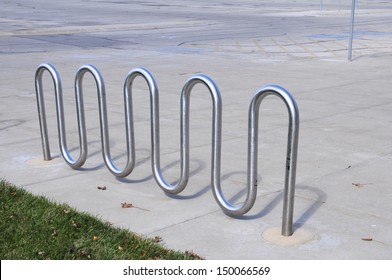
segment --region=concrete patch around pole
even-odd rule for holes
[[[63,162],[61,157],[59,156],[55,156],[50,160],[46,161],[42,158],[32,158],[26,161],[27,164],[31,166],[40,166],[38,167],[47,166],[51,166],[60,164]]]
[[[281,227],[275,227],[265,230],[262,234],[262,238],[266,241],[277,245],[288,246],[292,246],[304,244],[312,241],[316,239],[316,234],[308,230],[301,228],[295,230],[292,236],[283,236],[281,233]]]

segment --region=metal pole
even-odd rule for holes
[[[349,44],[348,57],[348,61],[352,61],[352,49],[353,45],[354,27],[355,9],[356,4],[356,0],[352,0],[351,15],[351,20],[350,33]]]

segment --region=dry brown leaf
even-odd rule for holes
[[[144,208],[138,207],[130,203],[123,202],[125,203],[121,203],[122,208],[136,208],[141,210],[150,212],[150,210]]]
[[[373,238],[371,237],[365,237],[361,239],[364,241],[373,241]]]
[[[12,196],[16,196],[17,192],[12,192],[10,193]]]
[[[204,259],[192,251],[190,251],[186,250],[185,253],[187,255],[194,258],[195,259],[203,260]]]
[[[155,243],[158,243],[162,241],[163,240],[162,237],[158,236],[155,236],[153,239]]]
[[[93,235],[93,240],[95,241],[99,239],[99,237],[95,235]]]
[[[133,208],[134,207],[133,204],[124,202],[125,203],[121,203],[122,208]]]
[[[369,185],[372,183],[352,183],[352,185],[357,187],[360,188],[367,186],[365,185]]]

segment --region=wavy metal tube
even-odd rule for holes
[[[181,175],[176,184],[172,185],[165,180],[161,171],[160,154],[159,96],[159,92],[155,79],[147,69],[141,68],[135,68],[129,72],[124,83],[124,92],[125,114],[127,145],[127,164],[123,170],[119,170],[111,160],[110,151],[105,88],[103,79],[98,70],[92,65],[82,66],[77,72],[75,82],[75,90],[78,116],[79,136],[81,146],[79,159],[73,162],[66,147],[64,119],[60,78],[54,67],[48,64],[41,64],[36,73],[36,88],[42,140],[45,160],[50,159],[50,155],[42,88],[42,74],[46,69],[51,73],[55,88],[57,115],[61,150],[64,158],[71,167],[76,168],[83,164],[87,156],[87,144],[83,100],[82,83],[85,73],[91,73],[95,80],[98,94],[102,150],[104,161],[110,172],[116,176],[121,177],[129,175],[133,171],[135,154],[132,107],[132,88],[134,80],[138,77],[143,77],[149,88],[150,98],[152,171],[155,179],[160,188],[167,193],[177,194],[184,190],[189,179],[189,120],[191,92],[196,84],[202,84],[208,88],[212,99],[213,118],[212,125],[211,184],[215,200],[226,214],[230,216],[238,216],[247,213],[254,205],[257,195],[257,169],[259,108],[263,99],[270,95],[278,96],[285,104],[288,110],[289,118],[284,195],[282,230],[282,235],[287,236],[292,235],[293,213],[298,142],[299,126],[299,116],[297,104],[291,94],[282,87],[275,85],[266,86],[257,92],[250,103],[248,115],[248,139],[247,194],[244,202],[234,205],[224,198],[221,186],[221,149],[222,127],[222,102],[221,95],[217,86],[208,76],[201,74],[191,77],[185,84],[181,93]]]
[[[61,81],[60,76],[54,67],[50,64],[43,63],[37,68],[35,76],[35,84],[39,119],[42,143],[44,158],[44,160],[51,160],[51,156],[48,133],[44,100],[42,81],[43,73],[47,70],[52,78],[54,86],[58,130],[60,151],[65,161],[74,169],[78,169],[85,163],[87,156],[87,143],[85,127],[81,126],[80,120],[78,122],[80,151],[78,159],[74,160],[71,155],[67,147],[67,144],[65,128],[64,113],[62,91]]]
[[[82,84],[85,73],[90,73],[93,77],[96,83],[98,96],[101,140],[102,154],[105,164],[111,173],[117,177],[125,177],[131,173],[134,167],[135,159],[134,137],[132,109],[132,101],[131,97],[126,90],[126,85],[124,85],[124,103],[126,134],[127,158],[125,168],[121,170],[113,163],[111,156],[110,147],[109,130],[107,112],[106,92],[103,78],[97,68],[91,65],[85,65],[80,67],[76,75],[75,82],[76,95],[77,105],[78,118],[84,123],[84,116],[83,99]]]
[[[127,161],[125,166],[122,170],[116,167],[111,158],[107,112],[106,95],[104,81],[98,70],[93,65],[85,65],[79,68],[75,80],[75,95],[77,110],[78,127],[79,131],[80,154],[78,160],[73,160],[67,148],[64,118],[64,114],[60,76],[52,65],[48,64],[41,64],[36,72],[36,86],[37,100],[44,155],[44,160],[50,160],[50,154],[44,103],[42,85],[42,74],[47,69],[51,75],[54,82],[56,99],[57,118],[61,152],[64,159],[72,168],[77,169],[81,167],[85,162],[87,158],[87,137],[84,111],[83,92],[83,80],[86,73],[90,73],[93,77],[97,87],[101,137],[102,153],[105,164],[111,173],[118,177],[124,177],[130,174],[134,167],[134,160],[135,156],[134,147],[134,136],[132,123],[133,123],[131,110],[132,106],[132,102],[131,97],[126,93],[124,85],[124,96],[126,135],[127,155]]]
[[[176,185],[171,185],[163,178],[160,165],[159,104],[159,93],[157,85],[152,75],[147,69],[137,68],[130,72],[127,79],[128,89],[130,95],[133,80],[138,76],[143,76],[149,86],[150,98],[152,162],[152,169],[154,177],[161,189],[170,194],[178,194],[185,188],[189,178],[189,124],[190,98],[193,87],[197,84],[204,84],[208,89],[211,95],[213,111],[212,130],[211,183],[215,199],[224,212],[231,216],[239,216],[248,212],[254,205],[257,195],[257,165],[258,143],[258,124],[260,103],[267,95],[277,95],[284,101],[289,111],[289,121],[285,187],[284,192],[284,207],[282,235],[292,235],[292,222],[297,153],[299,121],[298,109],[294,99],[289,92],[278,86],[267,86],[256,93],[249,108],[248,169],[247,194],[245,200],[242,204],[234,205],[227,201],[223,194],[221,186],[221,148],[222,126],[222,104],[221,95],[217,86],[209,77],[201,74],[191,77],[185,84],[181,93],[181,176]]]
[[[249,108],[249,130],[254,132],[249,133],[250,138],[254,138],[255,147],[250,148],[251,160],[248,162],[255,162],[256,166],[251,168],[257,170],[257,141],[258,113],[260,104],[264,98],[270,95],[278,96],[285,104],[287,108],[289,117],[287,145],[286,160],[283,207],[282,228],[282,236],[290,236],[293,232],[293,217],[294,201],[296,172],[297,158],[299,129],[299,113],[297,104],[294,98],[288,91],[281,87],[276,85],[271,85],[263,88],[258,91],[253,98]],[[250,143],[249,146],[253,146]]]
[[[282,235],[287,236],[292,235],[293,214],[295,186],[296,168],[299,128],[299,116],[297,104],[291,94],[282,87],[275,85],[270,85],[259,90],[254,96],[249,107],[248,120],[248,148],[247,195],[243,204],[234,205],[227,201],[223,195],[220,183],[220,158],[221,126],[218,114],[214,116],[213,147],[212,183],[214,196],[217,202],[224,212],[231,216],[238,216],[247,213],[254,205],[257,194],[257,169],[258,147],[258,134],[259,108],[261,103],[264,98],[270,95],[274,95],[280,97],[284,102],[288,110],[289,116],[289,122],[287,148],[286,165],[284,192],[284,202],[282,228]]]
[[[208,76],[202,75],[196,75],[187,81],[183,89],[181,97],[181,114],[183,122],[185,125],[184,131],[188,132],[189,120],[189,103],[191,91],[196,84],[201,83],[205,85],[209,90],[211,95],[213,110],[212,114],[213,118],[212,123],[212,144],[211,167],[211,184],[215,200],[225,213],[231,216],[236,216],[243,215],[251,209],[255,201],[257,193],[256,185],[257,171],[257,167],[256,165],[250,177],[250,166],[248,163],[248,172],[247,195],[244,203],[237,205],[233,205],[225,199],[221,187],[221,155],[222,121],[222,100],[220,92],[216,84]],[[253,142],[258,139],[253,139],[251,143],[252,145],[257,147],[257,143]],[[255,155],[257,159],[257,150]]]
[[[152,171],[155,179],[160,188],[167,193],[172,194],[177,194],[184,190],[189,179],[189,117],[185,116],[181,111],[181,173],[180,178],[175,185],[172,185],[166,181],[162,174],[160,159],[160,136],[159,113],[159,91],[155,80],[152,74],[147,69],[141,68],[135,68],[128,73],[126,81],[126,91],[131,97],[132,93],[132,85],[135,78],[139,76],[144,78],[148,85],[150,94],[150,106],[151,128],[151,150]],[[188,116],[189,112],[187,112]]]

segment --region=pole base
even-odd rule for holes
[[[308,230],[300,228],[295,230],[292,236],[283,236],[281,233],[281,227],[274,227],[264,231],[262,234],[262,238],[266,241],[277,245],[288,246],[292,246],[304,244],[312,241],[316,239],[316,235]]]
[[[59,156],[55,157],[54,156],[51,160],[47,161],[46,161],[42,158],[33,158],[26,161],[27,164],[33,166],[51,166],[59,164],[63,163],[62,162],[61,157]]]

